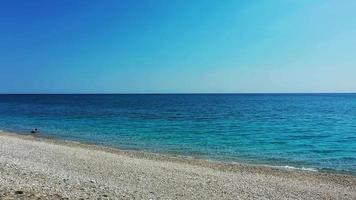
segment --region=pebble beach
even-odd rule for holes
[[[142,152],[113,149],[98,146],[58,140],[48,139],[3,132],[0,136],[0,199],[356,199],[356,179],[355,175],[282,169],[264,166],[241,164],[232,164],[155,154]]]

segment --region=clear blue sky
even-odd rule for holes
[[[132,93],[231,92],[356,92],[356,0],[282,0],[260,1],[218,0],[214,1],[202,0],[136,0],[119,1],[70,0],[49,1],[45,0],[1,0],[0,5],[0,93]]]

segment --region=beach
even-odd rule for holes
[[[113,149],[98,146],[58,140],[48,139],[2,132],[0,136],[0,199],[152,199],[356,199],[356,177],[352,175],[285,169],[264,166],[241,164],[232,164],[201,160],[183,157],[176,157],[142,152]]]

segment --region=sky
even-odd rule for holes
[[[330,92],[356,92],[356,0],[256,0],[252,1],[236,0],[125,0],[106,0],[102,1],[90,0],[64,0],[56,1],[38,0],[34,1],[22,0],[0,0],[0,93],[239,93]]]

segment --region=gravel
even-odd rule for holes
[[[351,175],[281,169],[269,167],[240,164],[229,164],[190,158],[176,157],[131,151],[112,149],[91,145],[26,136],[2,132],[0,136],[0,199],[356,199],[356,177]]]

